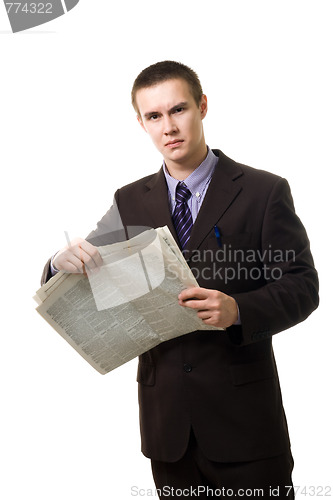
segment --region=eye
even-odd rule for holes
[[[184,109],[184,107],[178,107],[180,108],[176,108],[174,112],[175,114],[178,113],[182,112]]]
[[[154,115],[150,115],[148,119],[149,121],[153,121],[157,120],[158,116],[157,114],[152,114]]]

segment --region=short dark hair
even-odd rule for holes
[[[131,94],[132,100],[132,104],[136,112],[139,113],[136,101],[136,95],[137,91],[143,88],[148,88],[171,79],[176,79],[176,78],[185,80],[188,84],[192,95],[197,105],[199,106],[203,93],[200,81],[197,74],[189,67],[179,62],[171,61],[165,61],[158,62],[144,69],[137,77],[134,82]]]

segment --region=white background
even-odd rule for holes
[[[1,467],[0,496],[5,500],[42,500],[131,499],[131,487],[153,488],[149,461],[140,454],[135,360],[103,377],[93,370],[35,311],[34,296],[46,258],[65,244],[64,230],[72,236],[85,236],[110,206],[115,189],[157,170],[162,162],[159,155],[137,123],[129,101],[132,82],[140,70],[157,60],[176,59],[193,67],[200,76],[210,106],[205,122],[206,142],[236,160],[286,177],[290,182],[297,211],[307,229],[321,281],[321,306],[306,322],[273,338],[295,463],[294,484],[300,486],[332,486],[332,368],[332,308],[330,302],[331,256],[332,87],[332,1],[192,1],[82,0],[75,9],[55,21],[26,32],[12,34],[4,6],[0,4],[0,52],[1,276],[2,299],[1,328]]]

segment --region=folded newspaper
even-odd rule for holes
[[[163,342],[196,330],[222,330],[205,325],[198,317],[195,310],[182,307],[178,304],[178,295],[183,289],[198,285],[188,265],[167,226],[162,228],[150,229],[126,241],[105,246],[98,247],[104,263],[96,272],[87,275],[59,272],[37,291],[34,298],[38,304],[36,310],[75,350],[101,374],[105,374]]]

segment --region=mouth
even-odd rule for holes
[[[175,139],[177,140],[170,141],[164,145],[167,147],[170,148],[175,148],[181,145],[184,141],[179,139]]]

